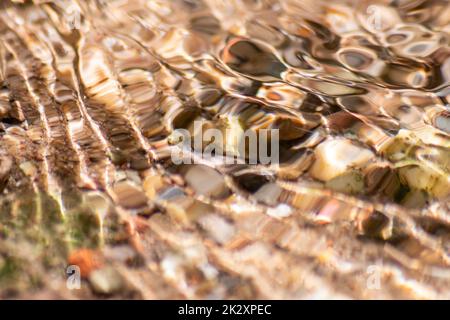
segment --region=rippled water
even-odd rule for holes
[[[105,293],[142,298],[310,298],[333,297],[370,298],[449,298],[450,162],[450,3],[444,0],[350,1],[295,0],[53,1],[2,1],[0,12],[0,180],[2,187],[0,222],[0,295],[55,294],[85,297],[100,290],[95,282],[106,277],[120,289]],[[280,166],[268,165],[227,164],[224,158],[202,159],[201,152],[209,143],[192,124],[200,120],[204,129],[215,128],[227,133],[226,144],[241,130],[279,129],[280,137]],[[174,165],[171,159],[173,131],[182,128],[204,140],[200,149],[192,149],[193,165]],[[91,289],[77,293],[65,289],[64,268],[68,263],[80,264]],[[367,283],[369,266],[378,266],[382,289],[373,291]],[[55,275],[55,284],[47,284],[48,271]],[[23,267],[28,262],[35,262],[36,270]],[[90,263],[94,254],[104,263]],[[2,277],[2,270],[13,270]]]

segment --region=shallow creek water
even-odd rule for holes
[[[122,0],[52,1],[37,0],[0,2],[0,297],[94,297],[98,295],[139,298],[450,298],[450,106],[450,1],[441,0],[324,1],[320,0]],[[249,163],[249,156],[231,155],[240,161],[231,165],[224,157],[203,158],[202,153],[213,142],[202,134],[208,129],[216,129],[226,137],[217,147],[236,151],[235,142],[244,131],[278,130],[279,164]],[[171,156],[174,149],[173,134],[179,128],[200,139],[200,146],[188,148],[189,164],[175,164]],[[78,264],[83,279],[81,292],[67,289],[65,267]]]

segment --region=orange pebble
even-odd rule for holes
[[[78,249],[70,254],[68,260],[69,265],[77,265],[80,269],[80,273],[83,278],[87,278],[92,271],[101,267],[103,263],[100,253],[96,251],[89,249]]]

